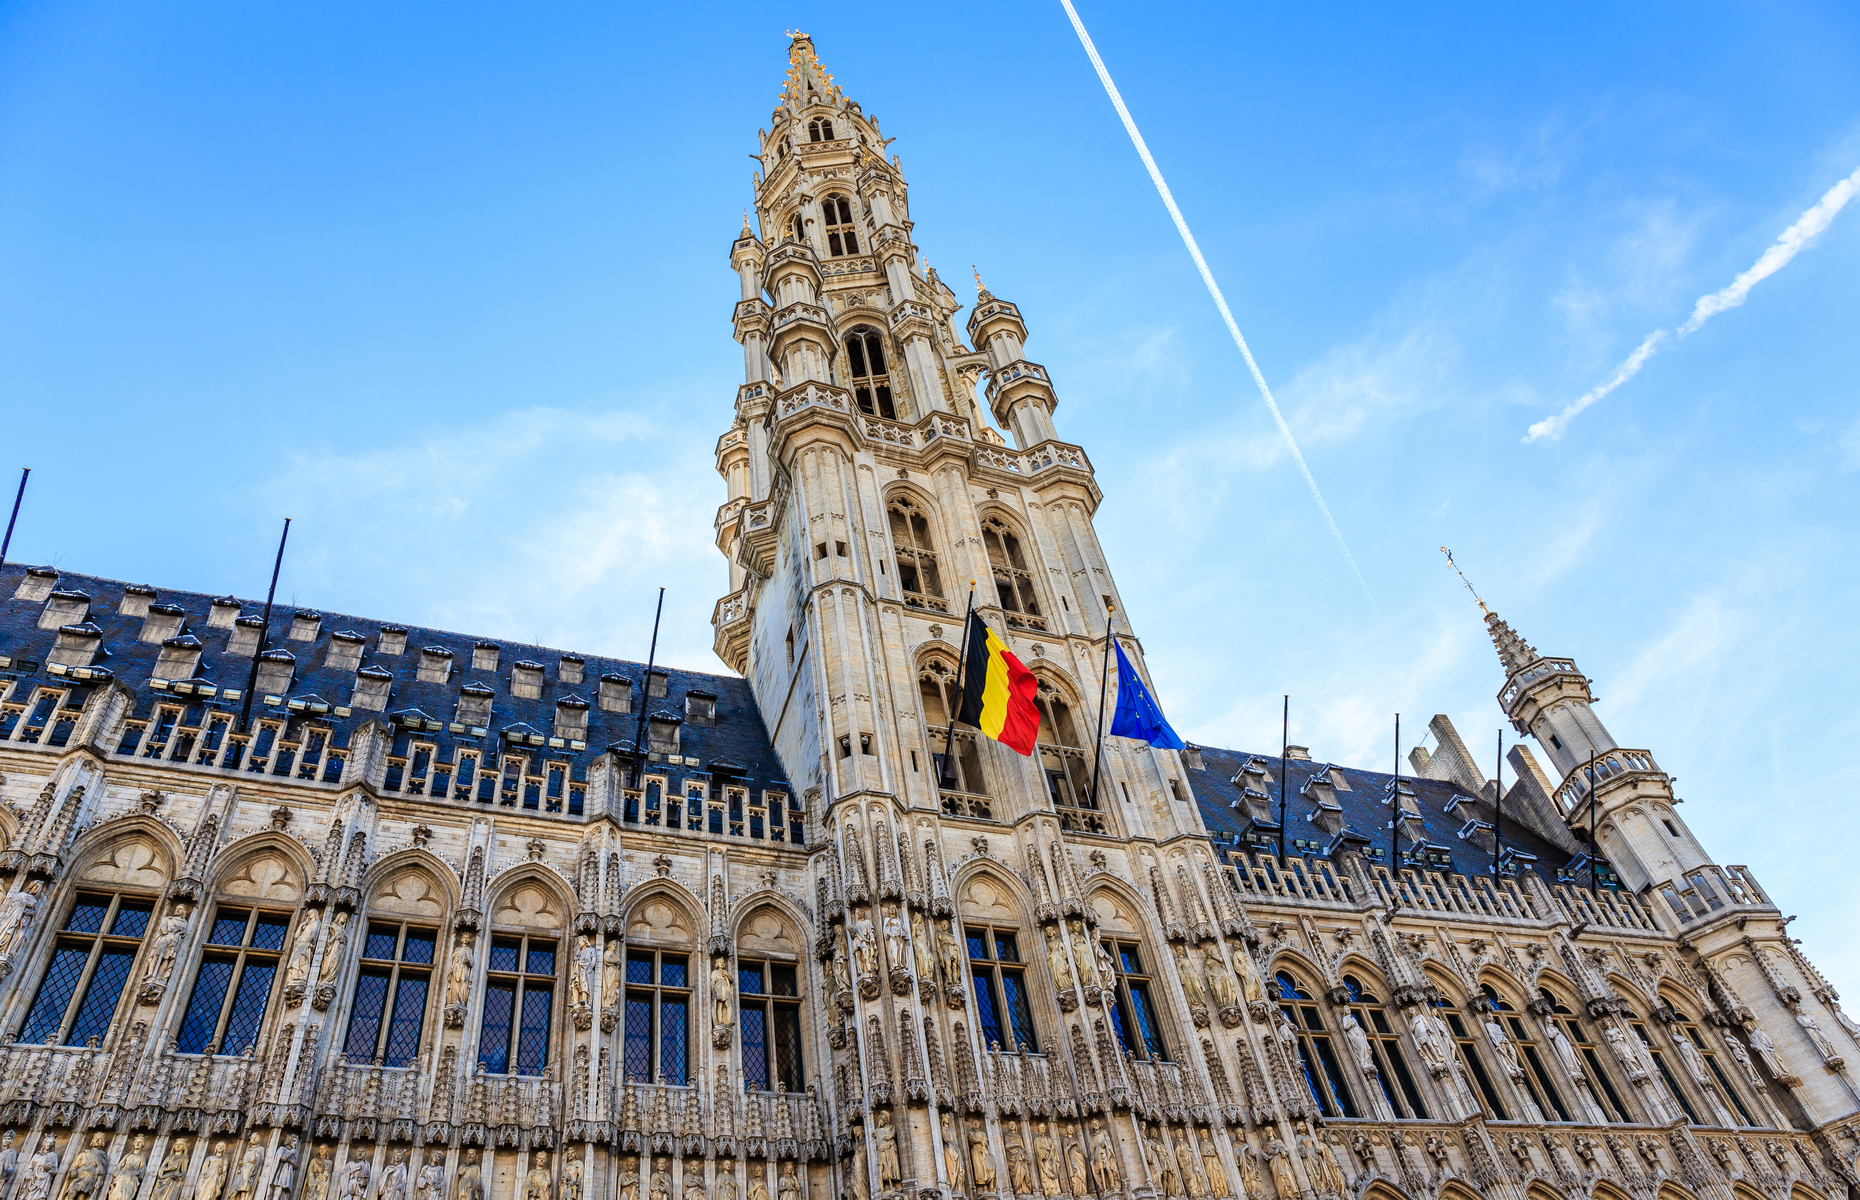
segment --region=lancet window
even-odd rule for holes
[[[746,1087],[758,1091],[804,1092],[805,1088],[802,1064],[802,1033],[797,966],[792,963],[738,959],[738,987],[741,1010],[743,1077]]]
[[[1533,1100],[1546,1119],[1556,1119],[1567,1122],[1573,1119],[1550,1075],[1539,1049],[1517,1010],[1487,983],[1481,989],[1491,1010],[1490,1018],[1502,1028],[1518,1054],[1525,1069],[1524,1082]]]
[[[1436,1012],[1448,1027],[1463,1064],[1475,1083],[1490,1118],[1500,1120],[1511,1120],[1480,1054],[1475,1037],[1461,1013],[1442,998],[1432,1002]]]
[[[1019,932],[985,925],[967,925],[964,930],[977,1005],[977,1018],[984,1041],[1010,1051],[1039,1052],[1026,986],[1025,971],[1019,951]]]
[[[418,1056],[437,939],[436,929],[390,922],[370,921],[364,941],[344,1051],[352,1062],[378,1061],[389,1067],[409,1066]]]
[[[1071,831],[1107,833],[1105,818],[1092,794],[1090,766],[1071,706],[1056,688],[1042,679],[1036,693],[1035,702],[1041,715],[1037,735],[1038,750],[1049,797],[1064,829]]]
[[[1343,982],[1350,995],[1349,1011],[1366,1035],[1384,1094],[1397,1117],[1413,1119],[1428,1119],[1428,1111],[1406,1061],[1400,1039],[1379,997],[1365,988],[1356,975],[1344,975]]]
[[[1115,978],[1112,1018],[1123,1051],[1134,1058],[1167,1061],[1169,1056],[1160,1032],[1151,984],[1151,977],[1138,945],[1130,941],[1108,940],[1103,944],[1111,957]]]
[[[846,197],[838,194],[827,196],[821,204],[825,219],[827,243],[830,255],[836,257],[857,254],[860,249],[851,205]]]
[[[809,141],[814,142],[829,141],[834,139],[834,130],[831,120],[826,118],[817,118],[809,121],[808,125]]]
[[[1686,1094],[1681,1088],[1666,1059],[1643,1021],[1631,1012],[1622,1013],[1632,1032],[1640,1041],[1662,1078],[1668,1091],[1685,1112],[1689,1120],[1695,1124],[1701,1123],[1695,1108]]]
[[[291,923],[291,913],[218,905],[174,1047],[181,1053],[240,1053],[257,1042]]]
[[[1295,1033],[1301,1066],[1309,1089],[1320,1111],[1327,1117],[1359,1117],[1360,1113],[1352,1094],[1347,1087],[1331,1034],[1323,1022],[1322,1013],[1310,990],[1288,972],[1280,971],[1275,976],[1281,1013]]]
[[[901,496],[892,500],[888,506],[888,516],[896,557],[899,585],[907,606],[949,612],[941,581],[937,555],[931,536],[928,518],[910,498]]]
[[[682,1085],[689,1081],[689,1051],[691,991],[689,973],[690,959],[688,954],[637,949],[628,953],[624,1026],[623,1067],[626,1079]]]
[[[849,380],[857,406],[866,415],[896,420],[896,411],[889,379],[888,362],[882,337],[876,330],[860,328],[852,331],[844,340]]]
[[[1682,1011],[1671,1007],[1669,1002],[1668,1008],[1670,1027],[1681,1060],[1693,1057],[1677,1044],[1684,1038],[1697,1052],[1696,1057],[1703,1063],[1720,1090],[1733,1104],[1742,1123],[1747,1126],[1756,1125],[1749,1110],[1728,1076],[1719,1063],[1700,1027]]]
[[[1599,1090],[1598,1103],[1605,1105],[1610,1119],[1622,1123],[1631,1123],[1631,1118],[1602,1063],[1597,1044],[1591,1039],[1579,1018],[1569,1006],[1547,989],[1540,989],[1539,996],[1547,1011],[1545,1018],[1546,1025],[1554,1023],[1564,1036],[1593,1089]]]
[[[961,698],[954,666],[941,656],[928,659],[919,675],[920,699],[943,811],[950,814],[992,818],[992,806],[982,771],[974,730],[950,723]]]
[[[1007,624],[1012,627],[1044,630],[1048,627],[1039,609],[1033,581],[1019,538],[999,516],[990,516],[982,521],[983,540],[988,556],[997,597]]]
[[[493,937],[488,958],[479,1059],[487,1072],[537,1076],[548,1065],[558,951],[558,940],[547,937],[507,935]]]
[[[54,944],[52,956],[18,1038],[22,1043],[82,1045],[108,1031],[146,933],[154,907],[154,898],[98,892],[79,892]]]

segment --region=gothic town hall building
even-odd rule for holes
[[[1830,1200],[1856,1191],[1860,1028],[1790,937],[1773,895],[1745,867],[1718,864],[1690,833],[1653,751],[1619,746],[1573,660],[1539,653],[1492,613],[1498,704],[1521,734],[1493,872],[1496,787],[1442,716],[1401,778],[1311,758],[1109,740],[1095,795],[1091,766],[1106,630],[1143,663],[1092,522],[1102,493],[1085,450],[1059,437],[1054,377],[1026,355],[1022,312],[984,289],[968,314],[913,246],[907,183],[881,132],[796,35],[755,178],[754,219],[728,249],[745,374],[715,451],[727,494],[714,523],[731,584],[714,609],[715,650],[731,674],[704,674],[327,613],[117,582],[37,567],[0,570],[0,1200],[1445,1200]],[[1038,677],[1039,744],[1027,758],[950,722],[968,580],[981,614]]]

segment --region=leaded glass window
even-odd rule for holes
[[[1022,958],[1019,953],[1017,932],[986,926],[967,926],[965,933],[977,1006],[977,1017],[985,1041],[1008,1050],[1038,1051],[1037,1037],[1032,1018]]]
[[[1166,1061],[1170,1058],[1160,1035],[1150,976],[1138,946],[1132,942],[1107,941],[1104,946],[1111,956],[1115,974],[1115,981],[1112,1017],[1119,1041],[1126,1054],[1136,1058]]]
[[[804,1092],[799,984],[796,964],[777,961],[738,960],[738,989],[740,1001],[744,1084],[751,1091]]]
[[[1472,1077],[1487,1109],[1487,1117],[1502,1121],[1510,1119],[1486,1068],[1475,1039],[1462,1015],[1444,1000],[1440,999],[1431,1003],[1448,1027],[1463,1065]]]
[[[176,1049],[182,1053],[216,1053],[239,1054],[256,1045],[287,940],[292,918],[288,912],[264,911],[241,906],[219,905],[215,910],[208,938],[176,1039]]]
[[[1544,1020],[1558,1023],[1577,1056],[1591,1084],[1599,1089],[1610,1119],[1624,1124],[1633,1122],[1601,1059],[1596,1043],[1589,1037],[1584,1026],[1570,1007],[1547,989],[1540,989],[1539,996],[1549,1011]]]
[[[411,1065],[419,1055],[421,1033],[430,987],[438,933],[431,928],[376,921],[367,926],[344,1052],[352,1062],[378,1062],[391,1068]]]
[[[624,1025],[623,1068],[626,1079],[682,1085],[689,1081],[689,1052],[691,995],[689,954],[635,949],[627,954]]]
[[[1344,975],[1343,982],[1350,995],[1350,1011],[1368,1038],[1382,1088],[1392,1110],[1400,1117],[1412,1119],[1428,1119],[1427,1109],[1406,1062],[1400,1040],[1378,996],[1367,990],[1355,975]]]
[[[1345,1082],[1332,1038],[1312,993],[1289,973],[1281,971],[1276,976],[1281,1012],[1295,1031],[1301,1068],[1309,1088],[1320,1110],[1328,1117],[1357,1117],[1361,1115]]]
[[[478,1060],[490,1074],[540,1075],[548,1063],[559,945],[556,939],[514,935],[493,936],[488,959]]]
[[[24,1043],[84,1045],[94,1036],[100,1040],[109,1029],[149,925],[154,906],[154,898],[105,893],[80,892],[75,898],[54,945],[53,953],[18,1039]]]
[[[1525,1084],[1537,1106],[1547,1119],[1558,1119],[1567,1122],[1573,1119],[1559,1092],[1555,1087],[1534,1039],[1530,1034],[1515,1007],[1505,1000],[1490,984],[1482,985],[1482,991],[1497,1020],[1509,1035],[1526,1068]]]

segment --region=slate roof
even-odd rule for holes
[[[1246,848],[1249,833],[1269,836],[1276,845],[1280,762],[1277,752],[1255,755],[1243,751],[1197,746],[1204,769],[1196,770],[1185,763],[1204,821],[1217,846]],[[1293,758],[1287,762],[1286,841],[1288,854],[1322,857],[1327,851],[1342,852],[1334,837],[1309,819],[1319,808],[1304,792],[1313,775],[1327,767],[1349,787],[1329,789],[1348,828],[1367,841],[1356,848],[1385,851],[1389,843],[1387,793],[1393,774]],[[1458,834],[1474,817],[1489,823],[1494,813],[1490,799],[1474,796],[1455,783],[1402,775],[1402,783],[1411,789],[1421,820],[1419,838],[1438,853],[1444,853],[1451,865],[1428,863],[1430,869],[1474,875],[1491,873],[1490,837],[1463,841]],[[1507,816],[1503,831],[1504,849],[1534,856],[1534,863],[1517,858],[1519,867],[1535,870],[1548,884],[1572,860],[1569,854]],[[1264,763],[1270,782],[1263,789],[1274,824],[1256,826],[1235,777],[1254,757]],[[1403,851],[1413,848],[1412,821],[1404,823]],[[1295,840],[1320,843],[1320,849],[1296,849]]]
[[[289,651],[297,667],[288,691],[289,699],[318,701],[330,711],[319,719],[333,730],[333,746],[344,747],[362,724],[415,710],[432,720],[420,740],[440,744],[442,758],[451,759],[456,746],[490,752],[505,743],[508,730],[537,735],[530,745],[544,744],[554,727],[557,702],[578,697],[587,711],[586,749],[550,746],[544,752],[549,760],[572,762],[572,779],[585,781],[587,768],[612,746],[631,751],[642,702],[650,715],[681,719],[680,756],[696,763],[666,764],[674,789],[685,777],[711,778],[713,769],[753,789],[790,789],[747,683],[738,677],[656,666],[668,678],[665,697],[645,697],[645,664],[327,612],[274,604],[266,641],[267,652]],[[203,654],[195,677],[224,690],[244,691],[253,659],[225,650],[235,628],[207,624],[216,599],[200,593],[151,589],[93,576],[65,573],[56,576],[54,596],[80,592],[90,601],[84,622],[100,629],[102,649],[94,663],[137,695],[132,719],[147,717],[157,701],[175,703],[174,693],[149,686],[163,646],[140,641],[144,618],[120,612],[126,592],[139,593],[160,613],[172,606],[184,613],[182,635],[199,639]],[[46,669],[59,630],[37,628],[50,600],[22,600],[17,595],[30,570],[43,587],[48,569],[9,564],[0,570],[0,653],[13,661],[0,669],[0,691],[7,680],[18,680],[8,699],[23,700],[40,684],[74,685],[72,676],[57,677]],[[332,644],[345,634],[362,635],[361,674],[391,680],[387,706],[380,712],[359,708],[341,716],[355,689],[359,671],[326,664]],[[492,710],[482,737],[451,731],[461,691],[490,689]],[[596,702],[602,675],[622,676],[632,684],[632,712],[603,711]],[[426,646],[451,652],[452,670],[446,683],[420,682],[416,676]],[[519,698],[511,693],[511,674],[517,665],[542,667],[541,698]],[[708,727],[683,719],[686,693],[715,698],[715,724]],[[298,615],[321,617],[314,641],[288,640]],[[559,680],[559,663],[564,657],[584,659],[583,682],[568,684]],[[382,630],[405,631],[405,650],[397,656],[378,652]],[[474,646],[498,647],[496,670],[472,669]],[[237,599],[243,617],[258,620],[263,602]],[[219,696],[204,703],[237,714],[242,702]],[[254,697],[253,718],[286,712]],[[398,727],[393,754],[405,754],[410,734]],[[101,684],[77,682],[81,692]]]

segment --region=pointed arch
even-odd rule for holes
[[[1657,1200],[1696,1200],[1695,1194],[1686,1188],[1675,1182],[1669,1180],[1662,1183],[1657,1194]]]
[[[1036,573],[1041,561],[1037,544],[1028,536],[1022,518],[1000,505],[988,505],[978,512],[983,548],[990,572],[994,600],[1003,613],[1003,621],[1012,628],[1046,631],[1049,625],[1042,606]]]
[[[1483,1200],[1479,1193],[1464,1184],[1457,1181],[1450,1180],[1442,1185],[1439,1195],[1441,1200]]]
[[[206,887],[207,893],[236,896],[252,899],[294,903],[301,898],[302,889],[314,875],[315,863],[302,843],[275,829],[266,829],[245,836],[220,849],[211,861]]]
[[[1591,1190],[1592,1200],[1633,1200],[1626,1192],[1608,1181],[1598,1179],[1594,1184]]]
[[[1827,1200],[1824,1195],[1802,1183],[1798,1182],[1791,1188],[1791,1200]]]
[[[657,877],[629,891],[625,914],[626,941],[660,947],[685,947],[695,951],[701,946],[703,938],[705,905],[689,889],[668,877]]]
[[[525,863],[502,871],[489,885],[486,909],[491,925],[553,931],[568,934],[575,907],[573,894],[567,882],[556,872],[536,863]]]
[[[1565,1196],[1558,1190],[1539,1180],[1533,1180],[1528,1185],[1526,1189],[1527,1200],[1568,1200]]]
[[[901,482],[884,490],[886,529],[896,570],[896,583],[906,606],[933,612],[952,613],[949,594],[945,586],[940,548],[950,544],[950,534],[934,499],[917,487]]]
[[[1478,971],[1477,982],[1482,989],[1488,984],[1516,1007],[1521,1009],[1535,995],[1534,991],[1500,964],[1488,963]]]
[[[408,847],[383,857],[369,868],[361,881],[367,911],[389,911],[440,921],[458,906],[460,893],[458,881],[453,869],[429,850],[421,847]]]
[[[72,845],[70,879],[83,882],[157,890],[175,877],[185,852],[179,837],[169,824],[145,813],[133,813],[99,823],[80,835]]]
[[[1362,1195],[1362,1200],[1411,1200],[1407,1193],[1385,1180],[1377,1179],[1368,1184]]]

